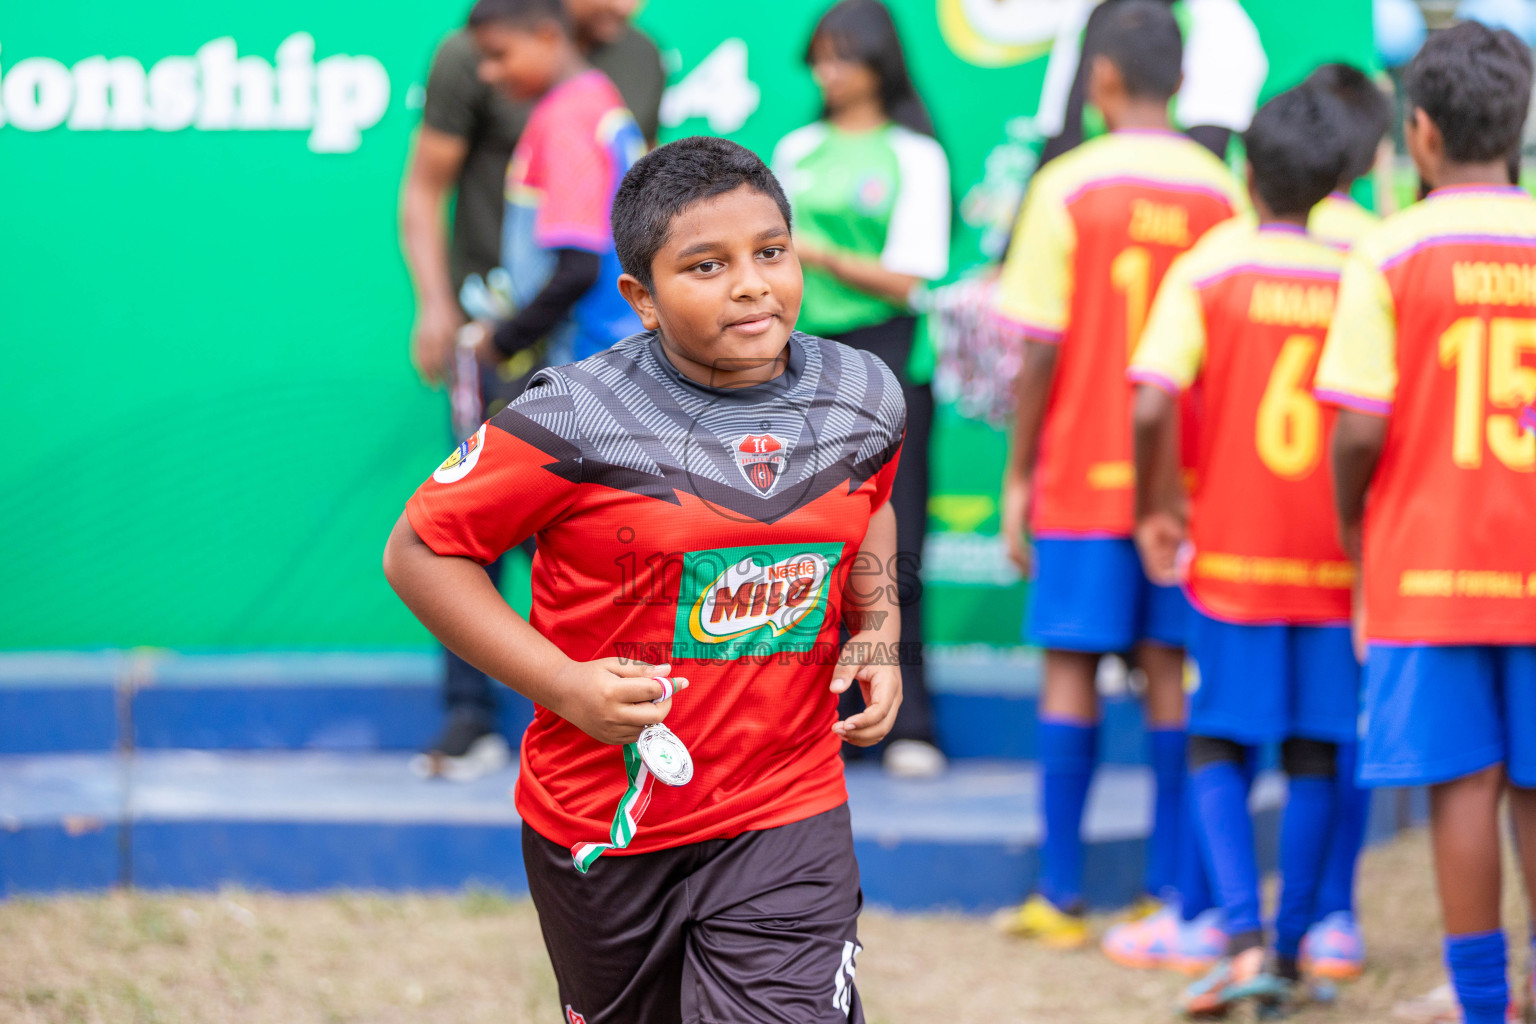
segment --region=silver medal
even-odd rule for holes
[[[666,785],[675,787],[687,784],[693,776],[693,767],[691,757],[685,745],[666,725],[658,723],[644,727],[637,741],[638,753],[645,766],[656,779]]]

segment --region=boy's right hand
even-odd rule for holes
[[[1185,538],[1185,528],[1182,519],[1171,512],[1159,511],[1145,515],[1137,523],[1134,530],[1134,539],[1147,576],[1155,585],[1168,586],[1178,584],[1178,552]]]
[[[999,529],[1003,536],[1009,559],[1021,573],[1027,575],[1031,567],[1030,549],[1026,535],[1032,500],[1031,480],[1028,475],[1016,470],[1011,466],[1005,472],[1002,490]]]
[[[551,704],[550,709],[601,743],[619,745],[635,742],[645,726],[662,722],[670,711],[672,698],[657,702],[666,690],[653,676],[670,676],[671,665],[652,665],[611,657],[589,662],[571,662],[560,674],[556,684],[560,696],[558,706]],[[671,676],[674,692],[680,692],[689,686],[687,678]]]

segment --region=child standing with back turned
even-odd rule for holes
[[[1348,627],[1353,576],[1333,527],[1330,482],[1324,460],[1330,419],[1311,396],[1312,376],[1332,314],[1343,254],[1306,233],[1308,213],[1337,183],[1346,161],[1344,109],[1323,91],[1305,85],[1276,96],[1257,113],[1244,137],[1255,222],[1235,222],[1209,234],[1169,270],[1129,372],[1139,384],[1136,404],[1137,542],[1149,575],[1157,583],[1183,579],[1193,605],[1188,647],[1200,680],[1191,700],[1189,754],[1195,820],[1228,933],[1226,955],[1184,994],[1183,1010],[1193,1016],[1220,1015],[1242,999],[1277,1008],[1289,1002],[1298,976],[1299,945],[1311,922],[1334,823],[1338,745],[1352,740],[1357,727],[1359,674]],[[1255,747],[1278,742],[1290,786],[1281,835],[1281,894],[1273,945],[1266,941],[1248,790]],[[1198,385],[1203,402],[1187,528],[1179,487],[1178,397]]]
[[[1445,931],[1445,959],[1467,1024],[1500,1024],[1508,1004],[1506,944],[1500,921],[1500,800],[1507,791],[1528,898],[1536,891],[1536,435],[1520,426],[1519,411],[1536,396],[1536,201],[1509,181],[1509,158],[1519,145],[1533,81],[1530,51],[1514,35],[1468,21],[1433,35],[1405,71],[1407,148],[1431,193],[1359,242],[1345,265],[1336,316],[1316,374],[1317,397],[1339,407],[1332,452],[1338,516],[1346,549],[1362,566],[1364,631],[1368,647],[1360,778],[1369,785],[1430,786],[1431,834]]]
[[[1238,191],[1224,165],[1207,150],[1171,128],[1167,108],[1181,81],[1182,38],[1170,7],[1152,0],[1123,0],[1107,7],[1092,40],[1089,100],[1102,112],[1111,132],[1045,165],[1032,182],[997,288],[999,322],[1026,339],[1014,434],[1003,485],[1001,531],[1017,564],[1035,571],[1027,638],[1046,650],[1037,733],[1046,831],[1036,894],[998,919],[1005,930],[1061,947],[1081,946],[1089,939],[1082,906],[1082,818],[1094,769],[1099,709],[1094,679],[1101,655],[1133,652],[1147,679],[1145,700],[1157,793],[1144,888],[1154,901],[1181,887],[1178,877],[1185,768],[1183,657],[1185,600],[1175,587],[1156,587],[1145,578],[1132,541],[1131,388],[1123,375],[1157,288],[1171,261],[1239,207]],[[1033,558],[1024,549],[1026,527],[1033,538]]]

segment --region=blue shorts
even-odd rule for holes
[[[1183,647],[1189,604],[1179,588],[1154,586],[1146,577],[1132,540],[1121,538],[1047,538],[1034,541],[1035,576],[1024,639],[1043,648],[1094,653],[1129,652],[1143,639],[1171,647]]]
[[[1448,781],[1503,763],[1510,780],[1519,787],[1536,787],[1536,646],[1371,645],[1367,662],[1364,729],[1359,772],[1360,782],[1369,785],[1425,785]]]
[[[1199,682],[1190,699],[1189,733],[1256,745],[1294,737],[1343,743],[1354,742],[1358,733],[1361,671],[1353,652],[1349,627],[1227,623],[1192,610],[1189,620],[1189,653],[1198,668]]]

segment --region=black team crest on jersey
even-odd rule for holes
[[[783,443],[772,434],[747,434],[732,442],[732,452],[738,467],[746,479],[761,496],[770,496],[783,475],[788,460]]]

